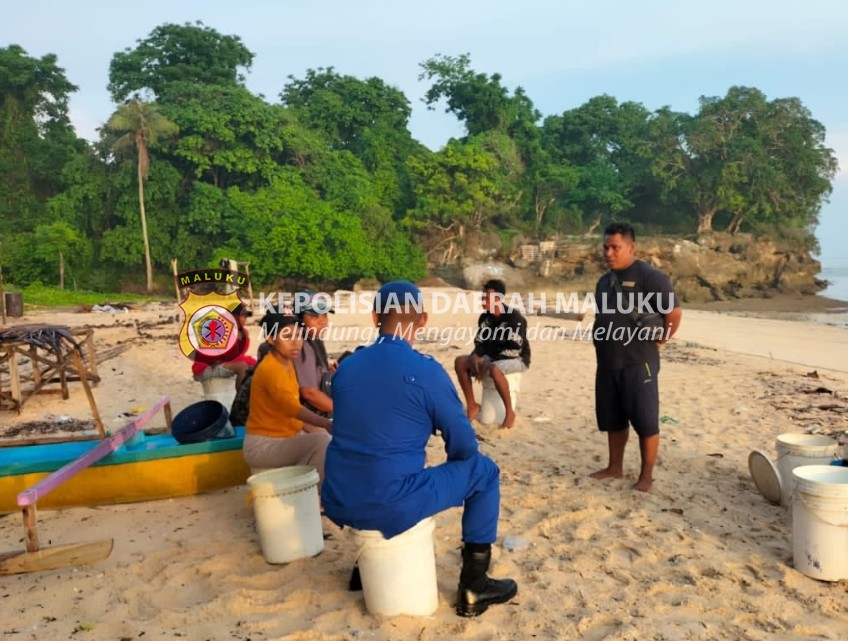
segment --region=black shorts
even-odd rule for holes
[[[598,426],[601,431],[618,431],[626,429],[630,423],[641,438],[659,434],[659,415],[658,364],[641,363],[627,366],[620,369],[606,369],[598,368],[596,372],[595,397],[596,417]]]

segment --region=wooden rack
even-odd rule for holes
[[[15,411],[19,413],[26,402],[37,394],[61,394],[63,399],[69,398],[68,382],[81,382],[88,399],[95,421],[102,438],[105,433],[90,386],[99,382],[96,359],[93,343],[93,330],[89,328],[70,329],[63,326],[33,324],[0,329],[0,410]]]

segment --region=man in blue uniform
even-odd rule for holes
[[[421,292],[411,283],[400,281],[385,284],[376,295],[373,317],[380,334],[374,345],[358,350],[340,364],[333,381],[334,424],[333,439],[327,449],[322,499],[326,515],[337,525],[379,531],[387,538],[398,535],[425,518],[451,507],[463,506],[462,529],[463,551],[456,612],[462,616],[478,616],[492,604],[504,603],[517,594],[517,585],[512,579],[496,580],[488,577],[492,543],[496,541],[499,510],[499,471],[495,463],[478,451],[476,436],[448,375],[441,365],[411,348],[416,332],[427,324]],[[425,467],[425,450],[429,437],[439,430],[445,442],[447,461],[439,466]]]

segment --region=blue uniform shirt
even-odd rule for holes
[[[355,528],[380,530],[388,538],[404,531],[426,516],[427,506],[432,503],[433,486],[423,482],[419,473],[424,469],[426,443],[436,429],[442,431],[448,460],[470,459],[478,454],[476,436],[450,378],[442,366],[431,358],[416,352],[407,341],[391,335],[381,335],[375,344],[357,351],[342,362],[333,379],[334,422],[332,439],[326,453],[322,498],[326,515],[338,525],[348,525]]]

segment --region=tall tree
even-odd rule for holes
[[[169,86],[174,83],[186,83],[227,86],[244,85],[243,70],[248,71],[252,64],[254,54],[247,49],[238,36],[224,35],[198,21],[194,24],[164,24],[156,27],[146,39],[138,41],[137,47],[115,54],[110,64],[108,89],[116,103],[131,97],[142,97],[145,90],[151,92],[157,101],[162,100]]]
[[[502,76],[497,73],[490,75],[476,72],[470,68],[470,55],[464,54],[455,57],[439,54],[420,64],[419,80],[434,80],[433,84],[425,95],[424,101],[431,110],[441,98],[447,101],[446,111],[453,113],[465,124],[469,137],[492,130],[499,130],[520,139],[520,133],[526,133],[541,116],[520,86],[512,94],[501,83]]]
[[[308,70],[304,79],[291,78],[281,94],[282,103],[291,110],[302,125],[320,134],[332,151],[346,151],[356,156],[373,178],[372,188],[381,205],[391,209],[399,217],[410,204],[412,197],[405,161],[412,154],[421,152],[420,145],[414,141],[408,128],[411,109],[408,99],[400,90],[375,77],[364,79],[340,75],[332,67]]]
[[[285,157],[286,142],[284,132],[289,123],[283,108],[278,105],[270,105],[243,87],[178,83],[170,86],[164,102],[159,103],[162,113],[179,127],[179,134],[165,150],[175,165],[183,172],[219,188],[239,187],[243,189],[252,189],[267,185]]]
[[[691,205],[697,214],[697,233],[712,230],[715,216],[724,216],[731,231],[738,230],[744,218],[782,223],[802,228],[814,222],[822,201],[829,194],[837,166],[833,151],[824,145],[824,130],[797,98],[770,100],[759,90],[746,87],[732,87],[724,97],[701,97],[697,116],[678,115],[673,118],[677,130],[666,127],[666,141],[654,164],[654,174],[662,184],[666,195]]]
[[[150,160],[149,150],[159,139],[176,134],[178,130],[177,126],[162,115],[155,104],[133,100],[128,103],[121,105],[106,124],[106,131],[115,137],[111,146],[116,154],[124,154],[134,148],[137,156],[137,174],[139,209],[144,247],[147,292],[151,292],[153,285],[153,276],[144,200],[144,183],[148,175]]]
[[[84,149],[86,143],[75,136],[67,114],[69,95],[78,88],[68,81],[54,54],[49,54],[39,58],[30,57],[19,45],[12,45],[7,48],[0,48],[0,232],[30,230],[44,220],[44,203],[63,189],[62,172],[63,165]]]

